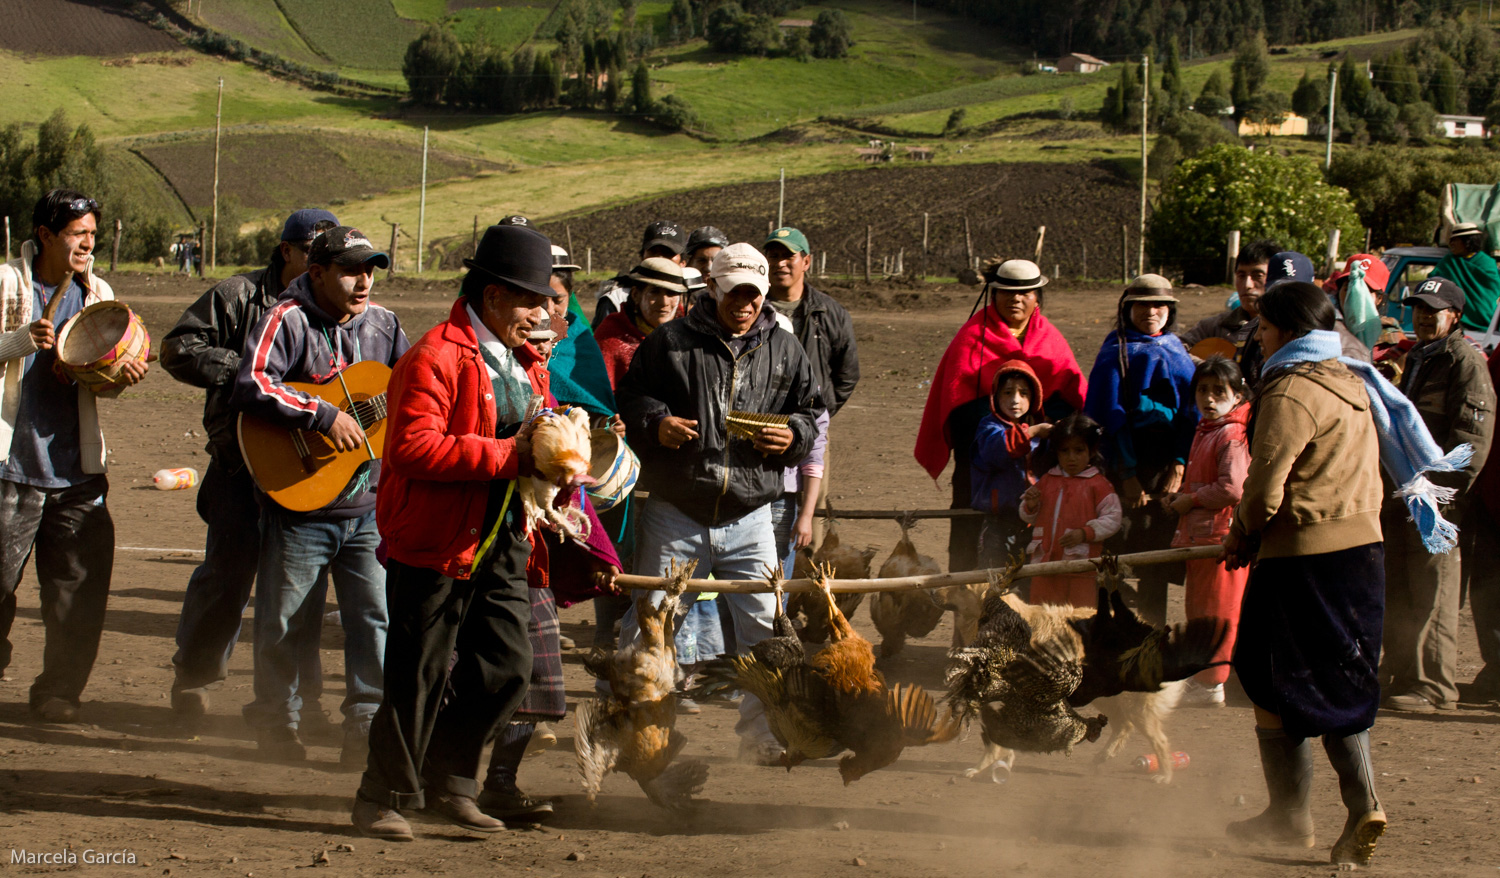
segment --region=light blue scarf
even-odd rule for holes
[[[1319,362],[1335,358],[1363,381],[1369,394],[1372,416],[1378,435],[1381,464],[1399,487],[1395,494],[1405,502],[1429,553],[1446,553],[1456,546],[1458,528],[1441,516],[1440,507],[1453,501],[1456,489],[1437,486],[1427,479],[1425,473],[1459,471],[1470,463],[1473,451],[1470,444],[1461,444],[1445,455],[1431,436],[1415,407],[1404,395],[1369,364],[1341,356],[1340,336],[1334,331],[1315,330],[1286,344],[1265,360],[1262,375],[1271,375],[1276,369],[1302,362]]]

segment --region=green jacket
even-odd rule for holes
[[[1466,300],[1461,322],[1465,328],[1482,331],[1487,328],[1500,300],[1500,268],[1493,257],[1486,253],[1481,252],[1465,257],[1459,257],[1451,253],[1443,258],[1431,272],[1429,276],[1447,278],[1458,284],[1466,292]]]

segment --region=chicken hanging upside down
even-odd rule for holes
[[[941,620],[945,607],[937,602],[936,593],[942,589],[925,590],[911,589],[902,591],[878,592],[871,595],[869,611],[873,623],[882,636],[879,655],[883,658],[893,657],[903,649],[907,637],[923,637],[932,631]],[[879,578],[898,578],[940,574],[941,570],[935,560],[919,553],[909,536],[910,518],[901,521],[901,538],[879,570]]]
[[[673,763],[687,739],[674,728],[677,704],[675,689],[678,669],[674,640],[674,622],[679,600],[696,565],[696,561],[684,565],[672,564],[668,571],[669,585],[659,606],[652,606],[649,592],[639,592],[634,602],[641,635],[638,641],[587,670],[610,684],[611,694],[580,703],[574,716],[577,729],[575,750],[589,802],[594,802],[606,774],[621,771],[634,779],[654,804],[680,811],[693,806],[692,796],[702,790],[708,776],[708,765],[699,759]]]
[[[769,573],[778,600],[773,637],[752,647],[749,655],[718,659],[705,669],[693,694],[700,699],[737,687],[755,695],[764,703],[770,729],[785,749],[781,760],[788,770],[804,761],[832,756],[851,750],[838,764],[845,785],[896,761],[904,748],[952,739],[958,729],[955,723],[938,723],[937,710],[930,696],[922,688],[900,684],[889,688],[875,666],[873,648],[853,628],[840,610],[828,583],[833,572],[825,567],[816,571],[821,599],[817,611],[831,634],[828,645],[809,659],[789,617],[781,610],[781,569]]]
[[[842,544],[837,520],[831,517],[826,522],[823,539],[815,553],[799,552],[794,577],[815,578],[814,568],[822,566],[838,570],[844,579],[868,578],[872,561],[878,550],[873,547],[858,549]],[[793,618],[804,617],[803,639],[808,642],[823,643],[828,641],[829,634],[821,596],[814,592],[799,592],[791,595],[786,609]],[[860,591],[839,594],[836,599],[838,609],[846,619],[852,617],[865,596]]]
[[[558,509],[555,503],[563,488],[578,488],[595,483],[588,473],[591,456],[588,413],[580,407],[575,406],[554,412],[544,411],[537,415],[531,441],[535,473],[519,480],[527,534],[536,526],[546,527],[582,542],[589,537],[589,519],[581,507],[570,504]]]
[[[979,764],[964,773],[971,777],[987,768],[998,783],[1014,763],[1014,750],[1069,753],[1081,741],[1097,741],[1108,720],[1103,714],[1087,719],[1076,710],[1095,699],[1127,692],[1157,692],[1165,682],[1186,678],[1206,668],[1226,633],[1222,621],[1202,618],[1168,628],[1151,626],[1125,607],[1118,591],[1100,587],[1097,611],[1025,603],[1004,588],[993,588],[986,599],[975,645],[950,651],[949,705],[962,722],[978,715],[987,752]],[[1107,572],[1112,559],[1105,558],[1100,569]]]

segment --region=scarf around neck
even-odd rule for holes
[[[1379,444],[1381,464],[1398,486],[1396,493],[1405,503],[1428,551],[1435,554],[1447,553],[1457,545],[1457,527],[1442,517],[1440,507],[1454,500],[1456,489],[1434,485],[1425,475],[1431,472],[1451,472],[1461,470],[1470,463],[1474,449],[1466,442],[1445,454],[1432,437],[1412,402],[1369,364],[1341,356],[1342,344],[1335,331],[1314,330],[1286,344],[1265,360],[1262,371],[1263,379],[1301,362],[1321,362],[1335,358],[1363,381],[1368,392]]]

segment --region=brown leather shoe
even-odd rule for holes
[[[356,797],[351,816],[351,822],[361,834],[366,837],[392,841],[412,841],[414,837],[409,823],[398,810]]]
[[[485,833],[499,832],[506,829],[506,824],[502,821],[489,816],[480,810],[474,798],[455,794],[429,792],[426,797],[427,806],[422,811],[424,816],[448,822],[470,831]]]

